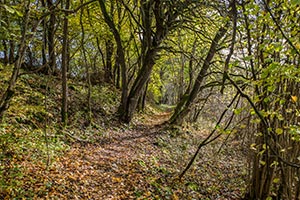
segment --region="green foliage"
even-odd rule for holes
[[[298,126],[291,126],[289,132],[291,136],[291,138],[293,141],[300,142],[300,127]]]
[[[92,98],[93,102],[100,102],[101,105],[107,114],[111,114],[115,112],[118,104],[119,103],[120,93],[117,89],[110,85],[100,85],[102,86],[97,86],[93,87],[93,89]]]
[[[21,29],[20,22],[23,16],[23,11],[24,13],[23,6],[19,3],[18,3],[14,5],[2,4],[0,6],[0,13],[1,11],[0,18],[0,40],[8,39],[17,41],[20,37],[21,33]],[[3,50],[2,43],[0,46],[0,50]]]
[[[150,93],[152,97],[156,103],[159,103],[160,99],[161,101],[162,95],[162,90],[161,92],[162,84],[162,80],[160,78],[159,73],[154,70],[154,72],[152,74],[151,80],[148,86],[148,89],[149,95]],[[155,69],[157,69],[156,67]]]
[[[113,75],[117,80],[118,53],[115,46],[112,32],[105,23],[97,1],[80,7],[83,1],[71,1],[71,9],[81,8],[74,13],[70,13],[68,18],[69,22],[70,63],[69,68],[69,116],[70,122],[66,130],[60,130],[59,123],[61,95],[61,80],[57,76],[53,76],[23,71],[14,89],[15,95],[0,127],[0,184],[1,190],[0,197],[33,198],[43,197],[56,184],[50,180],[44,180],[39,193],[26,185],[37,181],[26,164],[35,163],[41,167],[45,167],[49,157],[54,161],[60,154],[67,151],[70,143],[94,143],[109,134],[107,127],[120,102],[121,92],[111,84],[102,84],[103,73],[107,64],[106,42],[111,40],[114,45],[111,57]],[[274,174],[281,165],[276,161],[268,162],[264,157],[273,159],[274,155],[264,156],[273,145],[275,150],[280,149],[278,153],[285,159],[289,159],[286,146],[298,152],[300,138],[299,117],[299,85],[300,81],[299,56],[300,43],[299,20],[300,0],[282,1],[275,0],[269,3],[270,11],[266,10],[261,1],[248,1],[238,5],[238,33],[235,44],[235,53],[228,66],[228,73],[257,108],[258,112],[241,101],[232,112],[238,117],[248,119],[250,123],[243,123],[239,130],[245,129],[254,134],[247,137],[276,138],[268,143],[251,142],[251,148],[257,152],[259,158],[258,167],[274,167]],[[208,5],[203,3],[181,12],[191,12],[184,16],[177,17],[174,23],[183,18],[187,19],[184,23],[172,24],[164,31],[168,34],[160,46],[153,50],[161,52],[153,59],[156,63],[152,72],[147,91],[148,102],[163,103],[174,106],[181,99],[188,99],[188,95],[183,95],[188,86],[192,86],[208,51],[213,35],[227,21],[232,20],[227,11],[219,1],[212,1]],[[21,41],[21,36],[24,32],[27,39],[33,36],[33,40],[25,41],[26,47],[24,59],[25,64],[41,65],[45,56],[47,63],[50,52],[48,48],[50,16],[45,15],[44,21],[39,21],[42,15],[49,13],[49,8],[41,6],[40,2],[30,0],[29,24],[26,31],[23,22],[26,2],[20,1],[7,2],[0,5],[0,53],[2,58],[5,52],[16,57]],[[137,189],[135,193],[137,197],[146,199],[155,198],[178,199],[176,190],[181,191],[163,179],[174,172],[177,160],[182,167],[192,152],[191,149],[202,137],[186,142],[188,137],[184,128],[175,126],[166,132],[167,137],[157,137],[152,140],[153,147],[161,150],[160,154],[173,159],[172,165],[162,165],[158,157],[140,158],[135,162],[145,174],[150,173],[146,181],[151,191],[144,188]],[[140,2],[130,1],[120,3],[119,1],[104,1],[110,18],[114,21],[124,49],[130,87],[133,83],[142,62],[142,57],[147,49],[147,42],[155,43],[155,37],[149,37],[150,41],[144,41],[141,35],[147,31],[141,24],[149,23],[149,33],[154,35],[156,31],[167,23],[166,19],[159,21],[154,18],[145,23],[145,12],[141,13]],[[202,93],[218,93],[223,73],[224,65],[230,44],[232,29],[221,43],[201,87],[208,87],[210,82],[217,84]],[[56,20],[54,38],[57,73],[60,74],[60,61],[62,30],[60,22],[64,12],[55,12]],[[13,66],[0,64],[0,94],[3,94],[8,85]],[[167,14],[178,13],[185,2],[195,1],[161,1]],[[202,181],[191,175],[184,185],[188,191],[196,193],[202,190]],[[219,104],[212,104],[209,117],[219,116],[221,104],[227,100],[222,99]],[[87,84],[87,70],[92,75],[96,74],[97,84],[92,85],[90,92]],[[219,186],[206,184],[206,194],[222,193]],[[223,124],[218,127],[218,132],[228,135],[237,132],[231,125],[226,131]],[[123,133],[132,130],[132,125],[111,130]],[[206,126],[200,129],[209,129],[216,119],[200,122]],[[276,173],[271,183],[277,185],[282,181]],[[209,170],[216,166],[208,163],[202,174],[206,175]],[[250,127],[264,127],[264,119],[268,127],[263,130],[250,130]],[[91,113],[89,113],[87,97],[91,91]],[[156,108],[150,108],[151,115],[162,111]],[[93,123],[87,125],[87,116],[92,116]],[[81,19],[83,24],[85,38],[82,40]],[[171,111],[174,107],[164,106],[163,111]],[[180,142],[172,147],[170,138]],[[214,176],[222,177],[221,172],[212,172]],[[193,172],[197,171],[203,163],[198,163]],[[113,136],[108,139],[111,145],[116,138]],[[232,93],[225,91],[224,96],[232,97]],[[225,168],[228,160],[218,164]],[[151,10],[150,17],[156,15],[155,10]],[[120,182],[121,178],[114,177],[116,182]],[[202,102],[193,104],[197,108]],[[36,24],[38,32],[33,33]],[[174,8],[169,5],[181,5]],[[225,87],[231,83],[225,81]],[[255,116],[259,113],[263,119]],[[148,117],[143,116],[144,123]],[[248,18],[248,28],[245,22]],[[188,156],[182,156],[186,151]],[[158,173],[164,178],[157,177]]]

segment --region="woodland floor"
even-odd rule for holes
[[[24,159],[21,164],[26,171],[21,180],[26,183],[22,189],[29,199],[117,199],[184,199],[241,199],[245,190],[245,180],[248,173],[245,159],[241,147],[241,142],[231,139],[219,150],[222,140],[204,147],[193,166],[181,180],[176,179],[194,153],[200,141],[208,134],[207,130],[191,132],[183,130],[180,134],[158,126],[169,118],[169,113],[158,113],[135,122],[132,126],[121,125],[113,127],[108,127],[100,139],[92,143],[74,141],[66,152],[52,160],[48,169],[40,162],[32,162],[28,159]]]

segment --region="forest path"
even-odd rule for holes
[[[28,177],[35,176],[40,182],[34,185],[37,194],[41,191],[50,199],[89,199],[93,200],[146,199],[200,199],[204,198],[213,199],[238,199],[244,187],[242,169],[244,161],[233,149],[237,146],[230,147],[230,151],[226,151],[221,157],[215,155],[218,146],[207,149],[201,155],[202,159],[194,165],[182,182],[173,182],[174,178],[178,175],[194,152],[199,142],[208,132],[196,134],[185,133],[178,136],[172,136],[173,133],[158,126],[170,117],[170,113],[157,113],[150,116],[146,116],[133,126],[124,126],[108,127],[97,142],[85,144],[74,143],[66,153],[55,160],[47,171],[40,169],[28,169]]]
[[[121,126],[107,129],[103,134],[103,138],[96,144],[89,144],[85,145],[75,144],[71,148],[65,155],[57,160],[54,167],[55,173],[48,174],[52,185],[53,190],[49,192],[49,196],[55,196],[61,199],[124,199],[137,199],[139,196],[150,197],[152,193],[147,193],[146,189],[148,184],[146,180],[147,178],[146,162],[152,159],[152,156],[156,154],[158,149],[156,142],[156,136],[160,134],[164,134],[158,126],[170,118],[170,113],[159,113],[148,117],[146,117],[141,124],[137,124],[132,127]],[[146,192],[146,195],[141,194]]]

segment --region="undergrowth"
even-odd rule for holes
[[[86,100],[87,92],[87,87],[85,83],[78,83],[69,79],[69,123],[67,127],[61,128],[59,119],[60,115],[59,102],[61,102],[61,86],[60,78],[55,76],[46,76],[42,74],[27,74],[22,71],[15,88],[15,92],[8,109],[0,126],[0,199],[14,197],[18,199],[33,197],[35,192],[30,190],[30,185],[36,181],[30,172],[29,167],[25,164],[29,162],[35,163],[46,171],[49,170],[57,158],[69,149],[72,142],[78,142],[76,138],[84,140],[89,138],[89,142],[93,142],[95,137],[101,136],[103,129],[102,124],[107,121],[105,116],[114,112],[118,101],[117,91],[112,86],[106,85],[96,85],[92,87],[92,124],[86,126],[86,121],[88,113]],[[0,65],[0,91],[2,95],[9,83],[9,78],[11,74],[12,66],[4,66]]]

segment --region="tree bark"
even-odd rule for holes
[[[8,60],[9,58],[9,64],[13,64],[15,60],[15,54],[14,56],[15,50],[15,45],[14,41],[10,40],[9,43],[10,48],[9,49],[9,55]]]
[[[142,94],[140,96],[138,103],[138,109],[139,111],[143,111],[145,110],[146,102],[147,93],[149,82],[150,81],[148,81],[143,89]]]

